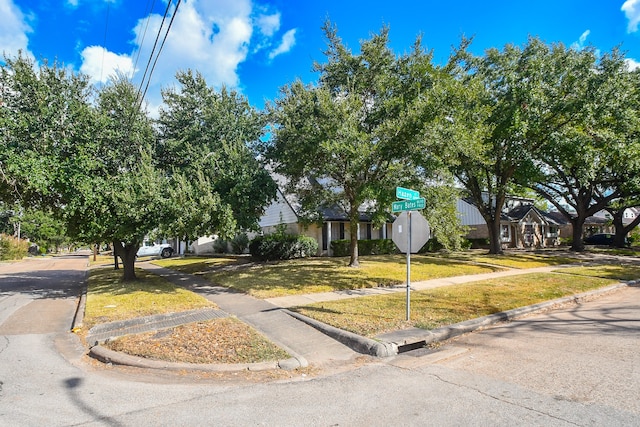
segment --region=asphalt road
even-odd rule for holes
[[[0,264],[0,424],[13,426],[52,425],[130,426],[261,425],[323,426],[432,425],[491,425],[588,426],[640,425],[640,354],[640,288],[626,288],[588,303],[502,325],[455,339],[433,352],[422,350],[383,360],[362,359],[346,365],[292,373],[287,377],[241,373],[210,377],[188,373],[171,374],[105,366],[77,356],[78,348],[68,329],[75,310],[75,298],[84,275],[86,259],[72,258],[14,264]]]

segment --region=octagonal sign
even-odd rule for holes
[[[408,244],[409,222],[408,218],[411,217],[411,244],[410,253],[417,253],[430,238],[430,227],[428,222],[418,211],[403,211],[396,219],[393,223],[392,240],[402,253],[406,253]]]

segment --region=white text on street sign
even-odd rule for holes
[[[401,187],[396,187],[396,197],[400,199],[409,200],[414,200],[420,198],[419,192],[414,190]]]
[[[392,212],[399,212],[403,211],[424,209],[426,206],[426,202],[424,198],[419,198],[414,200],[406,200],[394,202],[392,204]]]

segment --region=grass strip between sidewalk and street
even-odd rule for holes
[[[381,296],[371,296],[319,303],[293,308],[297,312],[338,328],[364,336],[373,337],[382,333],[414,327],[430,330],[439,327],[483,316],[600,288],[616,282],[615,280],[595,277],[582,277],[565,274],[543,273],[534,273],[521,275],[413,292],[411,294],[411,312],[410,321],[406,322],[406,293],[402,292]]]

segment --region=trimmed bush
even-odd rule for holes
[[[216,238],[212,244],[214,253],[223,254],[221,253],[226,253],[228,245],[227,246],[227,242],[225,239],[217,238]]]
[[[8,235],[0,234],[0,260],[19,260],[28,255],[29,244],[28,242]]]
[[[368,255],[391,254],[397,253],[397,248],[391,239],[373,239],[369,240],[358,240],[358,255]],[[333,256],[340,257],[350,255],[350,240],[341,239],[343,240],[335,240],[331,242],[331,247]]]
[[[318,249],[318,244],[316,240],[310,237],[299,235],[285,235],[278,233],[254,238],[249,245],[249,251],[254,258],[265,261],[276,260],[280,260],[309,257],[315,255]]]
[[[240,233],[234,237],[231,241],[231,247],[234,254],[240,254],[244,253],[247,248],[249,244],[249,239],[246,233]]]
[[[489,239],[487,238],[476,238],[474,239],[467,239],[470,244],[470,248],[475,249],[485,249],[489,248]]]

